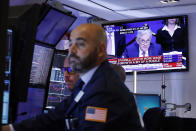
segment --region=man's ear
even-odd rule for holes
[[[104,43],[100,43],[98,47],[99,56],[102,56],[106,54],[106,45]]]
[[[140,39],[136,38],[136,43],[139,44],[139,40]]]

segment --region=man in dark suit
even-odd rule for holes
[[[70,38],[69,63],[73,70],[77,71],[79,74],[81,79],[79,80],[70,97],[58,105],[55,109],[50,111],[46,114],[38,116],[32,120],[27,120],[23,122],[18,124],[14,124],[13,126],[16,131],[39,131],[56,130],[61,131],[65,130],[78,131],[141,131],[143,130],[140,119],[139,115],[138,115],[136,103],[133,95],[128,89],[111,66],[106,59],[106,45],[107,41],[104,29],[98,25],[92,24],[83,24],[72,31]]]
[[[160,44],[151,43],[152,35],[152,31],[149,29],[145,30],[138,30],[137,33],[136,42],[126,47],[124,53],[122,54],[122,58],[139,57],[153,56],[157,56],[162,55],[162,49]]]

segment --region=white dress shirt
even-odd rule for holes
[[[143,57],[149,56],[148,51],[149,50],[146,51],[144,56],[143,56],[143,52],[139,47],[139,57]]]

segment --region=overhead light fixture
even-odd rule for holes
[[[179,2],[179,0],[161,0],[160,2],[164,4],[170,3]]]

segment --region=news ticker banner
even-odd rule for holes
[[[109,62],[115,64],[119,64],[123,66],[130,65],[133,67],[139,66],[141,66],[137,68],[143,67],[141,68],[146,68],[151,67],[152,69],[161,68],[166,68],[177,67],[181,67],[183,66],[182,61],[182,54],[176,54],[170,55],[166,54],[168,55],[158,56],[152,56],[144,57],[128,58],[123,58],[113,59],[109,59]]]

